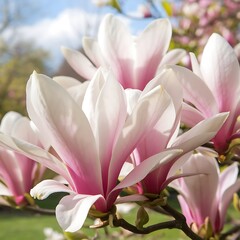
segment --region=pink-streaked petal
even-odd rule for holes
[[[77,51],[69,49],[69,48],[62,47],[62,52],[65,58],[69,64],[79,75],[88,80],[92,78],[95,73],[97,69],[87,58],[86,56],[85,56],[81,53]]]
[[[96,104],[95,120],[95,135],[96,143],[98,150],[99,159],[101,163],[103,180],[106,180],[106,182],[102,183],[107,185],[108,173],[108,167],[110,164],[112,152],[124,125],[127,115],[127,109],[125,96],[124,91],[120,84],[116,80],[111,77],[113,76],[108,76],[102,88],[100,93]]]
[[[182,106],[183,96],[182,88],[180,82],[179,84],[178,75],[170,68],[166,68],[152,80],[147,84],[142,93],[142,97],[143,96],[148,92],[155,87],[161,84],[171,97],[175,108],[175,113],[178,114]]]
[[[127,119],[122,133],[119,138],[113,153],[112,160],[109,167],[109,190],[113,188],[116,180],[116,176],[118,176],[123,164],[134,149],[137,143],[146,136],[149,131],[153,128],[161,116],[167,108],[171,102],[171,99],[167,93],[162,87],[158,86],[146,94],[139,100],[132,113]]]
[[[173,144],[172,147],[181,148],[185,153],[194,149],[204,144],[213,138],[222,126],[228,116],[228,113],[221,113],[202,121],[199,123],[197,125],[178,137]]]
[[[232,110],[234,111],[238,100],[240,95],[240,83],[239,85],[240,73],[239,63],[234,51],[227,41],[222,37],[214,32],[209,39],[205,47],[203,52],[200,66],[204,81],[214,95],[219,107],[220,112]],[[204,94],[205,98],[208,97]]]
[[[181,190],[185,199],[188,203],[189,208],[191,209],[193,218],[199,225],[203,223],[208,215],[212,220],[216,215],[217,208],[216,201],[216,195],[219,177],[218,176],[218,166],[214,158],[197,153],[192,155],[189,160],[183,165],[182,170],[182,174],[189,173],[201,173],[195,176],[183,178],[182,181],[185,183],[181,186]]]
[[[88,180],[87,181],[94,185],[92,188],[85,183],[79,184],[79,186],[87,191],[96,190],[101,191],[101,170],[100,163],[98,160],[95,140],[92,131],[91,127],[83,111],[68,93],[65,89],[48,77],[34,73],[29,81],[27,85],[27,109],[30,117],[39,129],[41,131],[49,138],[52,146],[62,160],[77,176],[82,178],[82,183],[88,175]],[[91,168],[94,164],[95,168]]]
[[[135,67],[133,88],[137,88],[142,90],[146,85],[155,75],[158,67],[164,54],[166,53],[170,43],[172,33],[171,22],[167,19],[158,19],[149,24],[146,29],[142,32],[140,36],[135,39],[136,48]]]
[[[201,72],[199,63],[194,53],[189,53],[192,67],[193,74],[194,72],[199,78],[203,79]]]
[[[191,210],[188,205],[188,204],[184,198],[180,195],[178,195],[178,200],[180,204],[182,211],[183,214],[186,218],[187,223],[190,227],[190,224],[194,222],[194,218],[193,220]]]
[[[134,53],[133,50],[133,44],[132,37],[126,26],[116,17],[112,15],[108,14],[103,19],[99,28],[98,37],[98,41],[100,48],[105,60],[106,60],[108,65],[110,66],[118,80],[122,84],[124,88],[128,87],[132,87],[132,74],[133,65],[132,58]]]
[[[165,65],[174,65],[180,62],[184,56],[186,56],[187,53],[186,50],[182,49],[176,49],[178,48],[171,50],[166,53],[163,57],[160,64],[160,67],[163,67]]]
[[[32,188],[30,192],[31,196],[40,200],[42,200],[46,198],[50,195],[54,193],[59,192],[74,193],[69,187],[58,181],[52,180],[44,180],[36,185],[34,188]]]
[[[209,117],[219,112],[218,111],[218,110],[216,101],[212,93],[206,84],[196,75],[192,72],[186,68],[179,66],[174,65],[176,66],[171,66],[171,67],[176,74],[177,78],[180,82],[182,86],[183,92],[183,96],[186,101],[192,103],[197,109],[203,113],[205,117]]]
[[[52,155],[47,151],[39,147],[35,146],[31,144],[18,139],[15,139],[8,136],[0,133],[0,145],[5,148],[14,151],[30,158],[36,161],[57,173],[63,176],[71,185],[71,180],[68,173],[66,166],[58,159]]]
[[[82,41],[83,47],[85,53],[88,57],[95,65],[97,67],[103,66],[107,66],[103,57],[101,50],[97,41],[93,39],[88,37],[84,37]]]
[[[104,198],[100,195],[93,195],[95,196],[87,195],[75,195],[71,194],[73,195],[69,195],[62,198],[56,208],[56,217],[59,224],[64,231],[69,232],[75,232],[79,230],[83,225],[85,221],[89,211],[91,207],[99,198]]]
[[[181,122],[187,125],[187,127],[193,127],[200,122],[205,119],[205,118],[201,112],[197,109],[194,107],[184,102],[182,106],[181,117]]]
[[[240,179],[238,179],[234,184],[227,189],[226,190],[223,194],[221,199],[219,199],[219,205],[220,223],[220,228],[223,227],[225,218],[226,216],[227,209],[233,197],[233,194],[238,191],[240,190]]]
[[[221,172],[219,182],[219,198],[221,199],[225,191],[231,186],[235,183],[238,177],[238,165],[236,162],[234,163],[225,169],[223,170],[225,171]]]
[[[166,164],[166,163],[171,161],[176,157],[182,153],[182,150],[178,149],[174,149],[176,150],[165,150],[165,151],[150,157],[137,166],[113,189],[113,191],[127,187],[131,186],[142,180],[151,172],[157,168],[161,167],[161,165]]]
[[[7,113],[6,113],[3,118],[2,118],[0,127],[0,131],[6,134],[7,134],[11,135],[12,133],[12,129],[18,119],[22,118],[22,115],[16,112],[12,111],[11,111]]]

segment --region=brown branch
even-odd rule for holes
[[[24,206],[24,210],[26,210],[30,212],[42,214],[40,215],[55,215],[55,210],[51,209],[45,209],[37,207],[30,206],[26,206],[25,208]]]
[[[229,236],[235,233],[240,232],[240,226],[238,225],[236,226],[235,226],[226,232],[222,234],[221,235],[219,238],[219,240],[224,240]]]
[[[166,205],[162,207],[164,211],[165,211],[175,218],[175,220],[173,220],[156,224],[146,227],[144,227],[140,229],[121,218],[122,219],[117,219],[116,215],[112,222],[113,226],[117,227],[121,227],[132,232],[136,234],[148,234],[152,232],[164,229],[177,229],[181,230],[190,238],[194,240],[202,240],[202,238],[192,231],[188,226],[186,222],[186,218],[180,213],[175,210],[168,205]]]

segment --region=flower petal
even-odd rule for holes
[[[221,113],[202,121],[192,128],[183,134],[178,137],[174,142],[172,146],[172,147],[181,148],[185,153],[189,151],[193,150],[198,147],[212,139],[214,137],[221,127],[226,119],[228,115],[228,113]]]
[[[178,48],[171,50],[166,53],[163,57],[160,64],[160,67],[163,67],[165,65],[174,65],[180,62],[183,57],[186,56],[186,50],[182,49],[176,49]]]
[[[93,195],[95,196],[87,195],[75,195],[71,194],[62,198],[56,208],[56,217],[59,224],[64,231],[69,232],[75,232],[80,229],[83,225],[85,221],[88,214],[89,210],[94,203],[100,198],[103,196],[99,195]]]
[[[193,127],[200,122],[205,119],[205,118],[201,112],[194,107],[184,102],[183,102],[181,114],[181,122],[187,125],[187,127]]]
[[[16,121],[22,117],[22,115],[16,112],[12,111],[11,111],[7,113],[6,113],[3,118],[2,118],[0,127],[0,131],[6,134],[7,134],[11,135],[12,133],[13,126],[15,125]]]
[[[166,150],[147,159],[137,166],[113,189],[113,191],[127,187],[131,186],[144,179],[149,173],[157,168],[161,167],[161,165],[173,160],[175,158],[182,153],[182,150],[178,149],[172,150],[174,149],[170,150]]]
[[[177,77],[180,82],[182,86],[183,92],[183,98],[188,102],[192,103],[197,109],[203,113],[205,117],[209,117],[219,112],[218,111],[218,110],[216,101],[212,93],[206,84],[196,75],[192,72],[186,68],[179,66],[170,66],[177,75]]]
[[[139,100],[132,113],[127,119],[122,133],[119,138],[113,153],[112,160],[109,167],[109,189],[112,189],[114,183],[115,185],[116,176],[118,176],[123,164],[134,149],[136,145],[155,125],[159,119],[171,102],[171,99],[167,93],[162,87],[159,86],[148,92],[144,97]]]
[[[62,160],[68,167],[73,172],[83,180],[75,187],[79,187],[88,192],[91,191],[97,192],[101,191],[102,186],[101,181],[101,170],[100,163],[97,156],[95,139],[87,118],[82,110],[65,89],[48,77],[34,73],[29,81],[27,85],[27,108],[30,117],[40,131],[44,133],[49,140],[52,146]],[[58,107],[60,103],[62,107]],[[95,168],[91,168],[94,164]],[[88,181],[92,184],[87,184]]]
[[[155,74],[163,56],[166,53],[170,43],[172,33],[171,22],[167,19],[159,19],[150,23],[147,27],[135,41],[136,46],[136,50],[134,79],[133,88],[137,88],[142,90],[150,80],[152,80]]]
[[[62,52],[65,58],[71,67],[81,76],[86,79],[91,79],[95,73],[97,69],[87,58],[86,56],[85,56],[81,53],[77,51],[69,49],[69,48],[62,47]]]
[[[105,66],[105,67],[107,66],[103,57],[102,54],[101,50],[97,41],[93,39],[88,37],[84,37],[82,41],[84,51],[89,58],[95,65],[96,67]]]
[[[240,73],[239,63],[234,51],[227,41],[217,33],[212,34],[207,43],[202,54],[201,65],[200,65],[203,78],[206,84],[211,90],[217,100],[220,112],[232,110],[234,111],[240,94],[240,83],[239,85]],[[203,95],[207,98],[205,94]]]
[[[30,192],[31,196],[40,200],[42,200],[46,198],[50,195],[54,193],[59,192],[74,193],[69,187],[60,182],[53,180],[44,180],[36,185],[34,188],[32,188]]]
[[[131,35],[126,26],[116,17],[112,15],[108,14],[103,19],[99,28],[98,37],[98,41],[100,48],[105,60],[106,60],[108,65],[110,66],[118,80],[124,88],[131,87],[132,83],[132,74],[133,64],[132,60],[133,52],[133,44]]]

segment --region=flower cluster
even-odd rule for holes
[[[1,154],[0,163],[0,196],[13,196],[16,205],[21,205],[29,191],[33,198],[44,199],[54,192],[67,192],[56,207],[56,218],[62,229],[67,232],[75,232],[82,227],[88,214],[95,218],[100,218],[100,222],[95,228],[108,225],[123,227],[135,233],[148,233],[165,227],[182,229],[192,239],[217,237],[222,231],[228,206],[234,193],[240,189],[240,182],[237,178],[238,172],[238,164],[231,161],[239,159],[240,145],[240,68],[235,52],[227,42],[219,34],[213,34],[207,42],[199,65],[195,55],[191,54],[192,70],[176,65],[187,52],[180,49],[168,51],[172,30],[170,22],[165,19],[154,20],[138,37],[131,36],[124,24],[114,16],[108,14],[102,21],[97,39],[83,38],[83,47],[86,55],[63,47],[63,53],[69,63],[86,81],[82,83],[75,79],[63,76],[52,78],[33,72],[27,84],[27,108],[29,119],[12,112],[7,114],[2,121],[0,137]],[[136,202],[140,205],[136,227],[117,217],[115,205],[126,202]],[[148,218],[145,208],[160,209],[172,215],[176,220],[144,228]],[[164,193],[169,184],[179,192],[179,200],[183,215],[170,207]],[[42,175],[42,169],[48,168],[60,176],[55,179],[43,180],[35,186],[36,182]],[[217,159],[226,164],[225,170],[221,172]]]

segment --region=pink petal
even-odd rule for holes
[[[171,102],[171,100],[166,92],[159,86],[149,92],[143,97],[139,101],[135,107],[131,115],[127,118],[122,134],[121,134],[114,150],[111,163],[109,169],[109,190],[111,190],[115,184],[116,178],[119,174],[121,168],[123,164],[134,149],[137,143],[146,136],[149,131],[153,128],[159,119]]]
[[[157,168],[159,168],[164,164],[171,161],[176,157],[182,153],[182,150],[178,149],[174,149],[176,150],[166,150],[147,159],[133,169],[118,185],[114,188],[112,192],[116,190],[131,186],[144,179],[149,173]]]
[[[239,98],[240,92],[240,84],[239,86],[240,72],[239,63],[235,53],[232,48],[225,39],[214,32],[209,39],[205,47],[202,55],[201,64],[201,71],[205,82],[211,90],[217,100],[220,112],[232,110],[235,110],[236,104]]]
[[[238,177],[238,165],[236,162],[229,166],[230,167],[225,168],[223,172],[221,172],[219,182],[219,198],[221,199],[225,191],[230,187],[235,184],[236,181]]]
[[[82,110],[64,88],[63,88],[52,80],[43,75],[33,74],[27,86],[27,107],[29,115],[38,128],[48,137],[51,144],[54,149],[60,157],[66,164],[76,175],[81,178],[81,184],[78,182],[77,186],[87,191],[100,192],[102,187],[101,180],[101,167],[97,155],[95,141],[91,127],[83,111]],[[92,183],[88,186],[87,182]],[[87,175],[89,179],[85,180]],[[94,169],[91,167],[94,165]]]
[[[64,231],[69,232],[75,232],[79,230],[83,225],[85,221],[88,214],[89,210],[94,203],[100,198],[103,196],[99,195],[93,195],[95,196],[87,195],[69,195],[62,198],[56,208],[56,217],[59,224]]]
[[[127,114],[126,110],[127,110],[125,97],[124,92],[120,84],[116,80],[109,76],[106,81],[102,88],[96,103],[96,110],[94,118],[95,118],[95,133],[96,143],[98,150],[99,158],[101,163],[103,180],[104,178],[107,185],[108,173],[108,168],[112,155],[112,151],[118,139],[126,120]]]
[[[161,60],[164,54],[166,53],[170,43],[172,33],[171,22],[167,19],[158,19],[149,24],[139,37],[137,37],[135,42],[136,46],[136,50],[134,78],[133,88],[137,88],[142,90],[150,80],[154,77]]]
[[[227,113],[220,113],[199,123],[197,125],[178,137],[173,144],[172,147],[181,148],[185,153],[189,151],[193,150],[198,147],[212,139],[222,126],[228,115]]]
[[[132,58],[134,53],[133,50],[133,45],[132,38],[126,26],[116,17],[112,15],[108,14],[104,18],[101,23],[98,34],[98,41],[100,48],[105,60],[106,60],[108,65],[110,66],[118,80],[122,84],[124,88],[131,87],[133,86],[132,79],[133,75],[132,74],[133,65]]]
[[[66,166],[58,159],[52,155],[47,151],[41,148],[28,143],[23,141],[19,139],[12,138],[6,135],[0,133],[0,145],[5,148],[9,149],[28,157],[42,164],[48,168],[61,175],[71,184],[71,180],[68,173]]]
[[[212,93],[206,84],[196,75],[192,72],[186,68],[178,66],[170,66],[177,75],[177,77],[180,82],[182,86],[183,92],[183,96],[186,101],[192,103],[197,109],[203,113],[205,117],[209,117],[217,113],[218,111],[217,104],[215,99]]]
[[[227,189],[226,190],[223,194],[221,199],[219,199],[219,205],[220,223],[220,230],[223,227],[225,218],[226,216],[227,209],[233,197],[233,194],[238,191],[239,191],[240,187],[240,179],[238,179],[234,184]]]
[[[184,102],[181,114],[181,122],[185,124],[189,127],[193,127],[200,122],[205,119],[205,118],[201,112],[199,110]]]
[[[81,76],[86,79],[91,79],[95,73],[96,71],[96,67],[81,53],[77,51],[69,49],[69,48],[62,47],[62,52],[65,58],[71,67]]]

